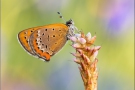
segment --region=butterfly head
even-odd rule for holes
[[[66,24],[68,26],[74,25],[74,21],[71,19],[67,21]]]

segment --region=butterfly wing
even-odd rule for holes
[[[50,24],[52,25],[48,25],[33,32],[31,35],[29,41],[30,39],[30,45],[34,53],[40,57],[41,58],[47,61],[49,61],[51,56],[52,56],[60,50],[65,44],[67,40],[68,27],[64,24]]]
[[[30,54],[35,55],[35,54],[32,50],[29,44],[29,40],[30,36],[32,33],[40,28],[44,27],[43,26],[39,26],[39,27],[30,28],[22,31],[20,33],[19,31],[18,38],[18,39],[20,43],[26,51],[28,51]]]

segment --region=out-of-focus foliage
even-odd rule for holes
[[[100,45],[102,46],[99,52],[98,59],[99,59],[98,66],[99,73],[98,86],[98,90],[134,90],[134,0],[1,0],[1,47],[1,51],[2,55],[1,62],[1,90],[84,90],[83,83],[81,79],[78,67],[73,61],[73,56],[69,53],[74,51],[71,46],[71,42],[68,42],[59,53],[52,57],[50,62],[44,62],[38,59],[27,54],[18,43],[17,36],[18,32],[24,29],[37,26],[60,22],[60,23],[64,23],[63,19],[58,18],[57,11],[61,12],[66,20],[71,18],[74,20],[76,27],[86,33],[91,32],[93,36],[95,33],[97,37],[95,45]]]

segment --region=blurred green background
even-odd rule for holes
[[[23,49],[18,42],[17,37],[18,32],[27,28],[49,24],[54,23],[64,23],[64,21],[58,17],[57,11],[60,11],[66,20],[73,19],[76,27],[86,33],[90,32],[94,36],[96,33],[97,38],[95,44],[103,47],[99,50],[98,59],[99,59],[98,66],[99,75],[98,82],[98,90],[134,90],[134,0],[1,0],[1,12],[2,10],[1,19],[1,51],[2,55],[1,60],[1,90],[84,90],[83,82],[79,73],[78,65],[72,61],[74,57],[69,53],[76,51],[70,46],[71,42],[69,41],[63,48],[59,53],[52,57],[50,62],[44,62],[28,54]]]

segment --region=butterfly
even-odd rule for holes
[[[45,61],[50,61],[50,58],[58,52],[65,44],[70,38],[71,37],[75,35],[74,32],[76,28],[74,25],[74,23],[72,19],[69,20],[65,23],[67,24],[60,23],[52,24],[41,26],[30,28],[24,30],[18,33],[18,39],[20,43],[27,52],[34,56],[39,57],[39,58],[44,60]]]

